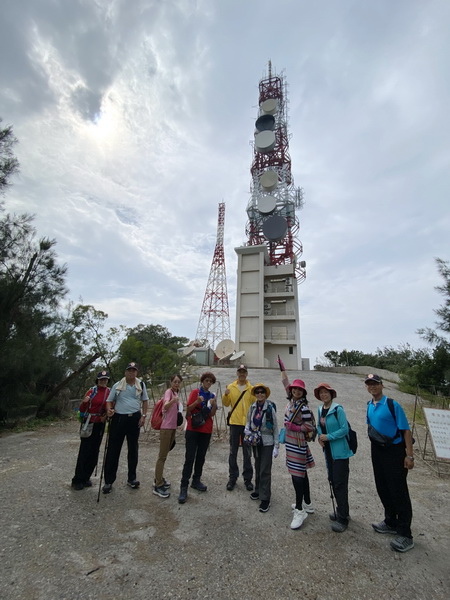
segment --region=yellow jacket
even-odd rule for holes
[[[251,395],[252,386],[247,379],[245,392],[236,408],[231,416],[230,425],[240,425],[245,426],[248,411],[251,405],[255,400],[254,396]],[[226,387],[230,393],[222,396],[222,402],[224,406],[229,406],[234,407],[242,392],[239,388],[237,379]]]

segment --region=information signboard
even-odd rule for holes
[[[435,453],[437,458],[450,460],[450,410],[437,409],[431,408],[423,408],[428,428]]]

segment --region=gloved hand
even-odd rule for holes
[[[286,369],[284,364],[280,356],[281,355],[278,355],[277,362],[279,365],[280,371],[285,371]]]
[[[279,450],[278,447],[274,447],[273,452],[273,458],[277,458],[279,454]]]
[[[299,432],[301,431],[301,427],[289,421],[285,423],[285,426],[286,430],[295,431],[295,432]]]

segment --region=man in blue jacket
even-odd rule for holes
[[[372,398],[367,407],[367,419],[369,439],[371,440],[371,455],[375,481],[377,492],[384,507],[385,517],[383,521],[371,525],[376,532],[383,534],[392,534],[397,536],[390,544],[393,550],[400,552],[405,552],[415,547],[411,531],[412,509],[407,482],[407,472],[414,467],[413,440],[407,419],[401,406],[395,401],[386,397],[383,392],[383,383],[380,376],[373,374],[368,374],[365,380],[366,387]]]

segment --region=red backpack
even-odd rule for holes
[[[150,424],[152,429],[156,430],[160,430],[163,418],[162,410],[164,403],[164,396],[159,400],[158,400],[153,408]]]

